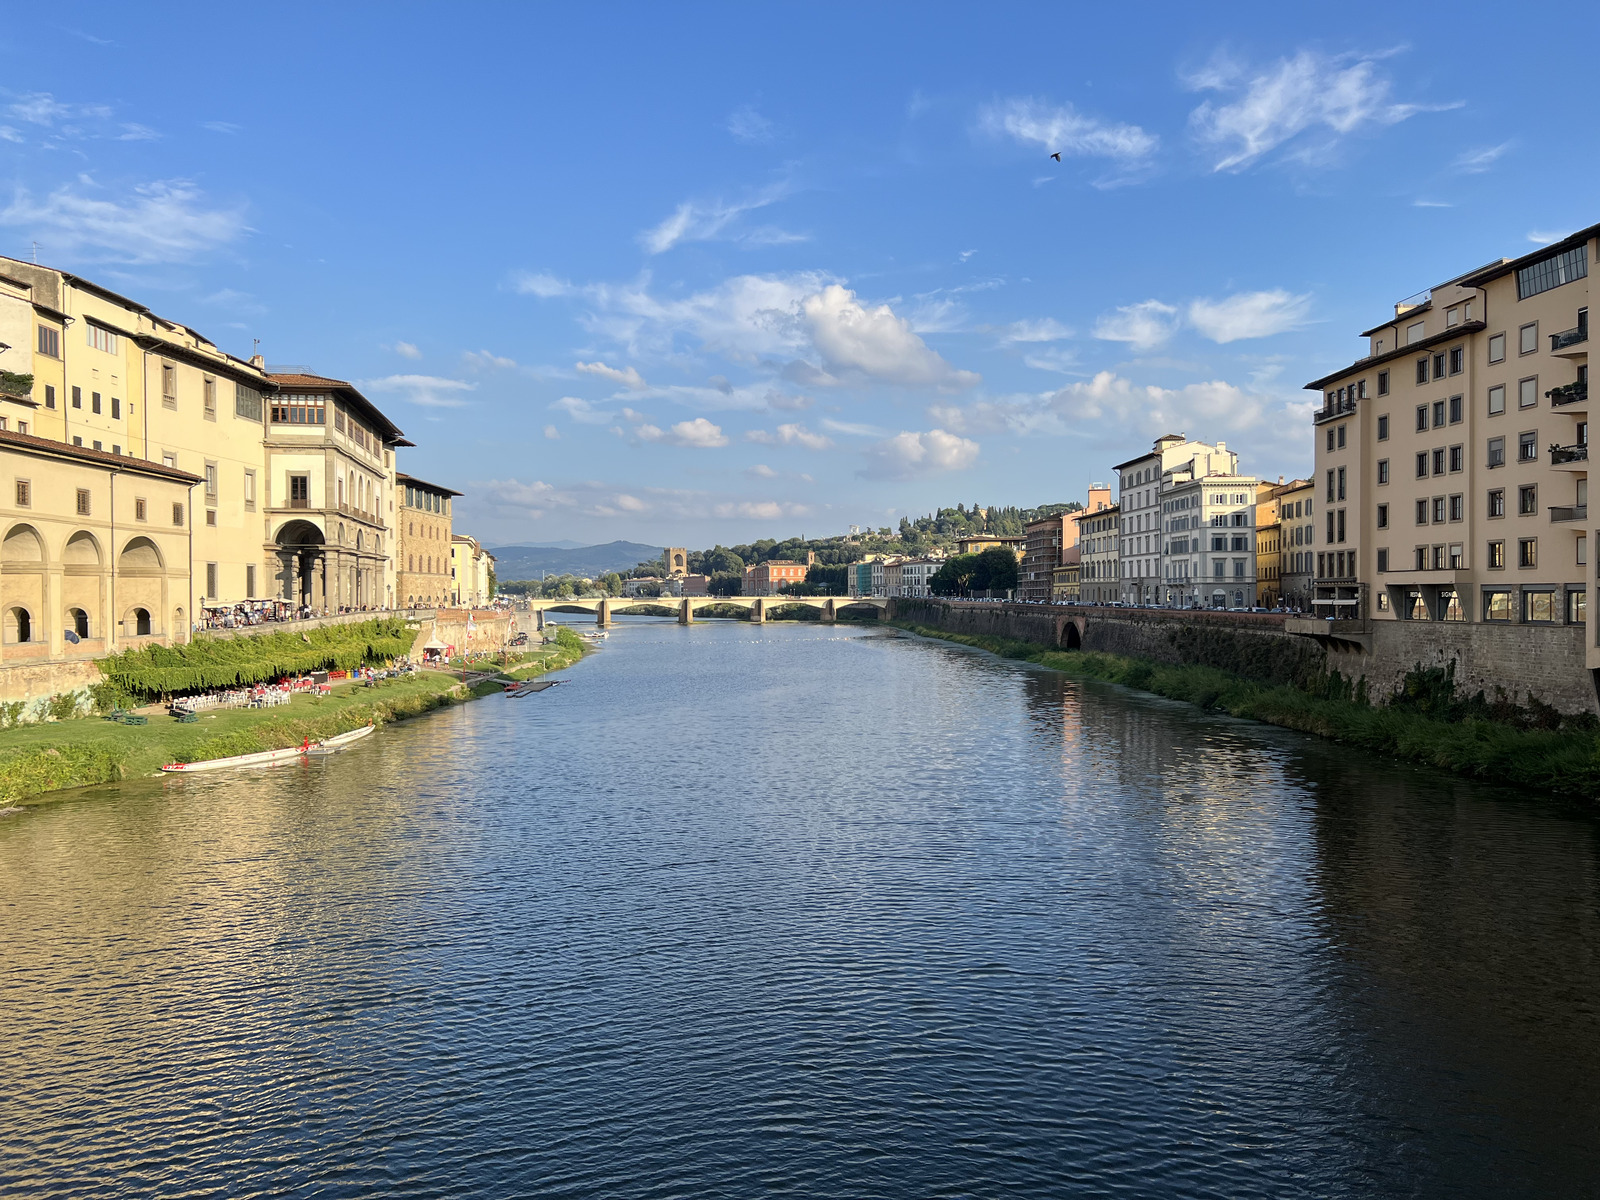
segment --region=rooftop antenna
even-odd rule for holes
[[[259,355],[260,338],[253,338],[253,355]]]
[[[38,254],[39,244],[36,240],[31,242],[32,250],[32,261],[36,266],[38,262]]]

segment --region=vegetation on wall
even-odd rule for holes
[[[310,671],[374,665],[410,653],[417,633],[398,618],[382,618],[357,624],[337,625],[311,630],[226,639],[198,639],[187,644],[168,647],[152,645],[102,659],[98,665],[103,676],[120,694],[145,700],[166,695],[269,681]]]
[[[34,376],[30,373],[18,373],[4,370],[0,370],[0,391],[9,395],[27,397],[31,396],[34,383]]]

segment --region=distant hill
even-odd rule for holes
[[[517,548],[524,549],[555,549],[566,550],[587,548],[588,544],[571,540],[560,540],[546,543],[534,543],[522,544]]]
[[[663,547],[621,541],[601,545],[564,549],[545,546],[521,545],[489,549],[496,559],[496,577],[503,581],[536,580],[544,573],[552,576],[567,573],[594,578],[610,571],[622,572],[661,555]]]

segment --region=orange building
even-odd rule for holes
[[[804,582],[807,572],[807,565],[789,560],[773,560],[747,567],[743,574],[742,594],[746,596],[775,596],[781,586]]]

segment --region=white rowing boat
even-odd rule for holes
[[[233,768],[275,765],[296,760],[311,754],[320,756],[337,752],[372,733],[375,726],[369,725],[324,740],[310,746],[306,745],[190,763],[170,763],[161,767],[162,772],[187,774]]]

